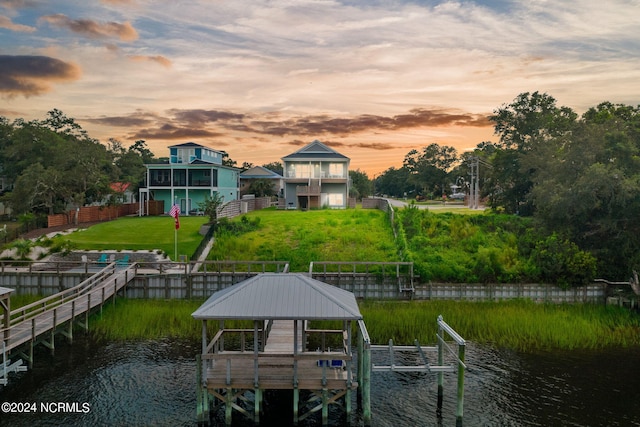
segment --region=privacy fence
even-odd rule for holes
[[[137,215],[141,206],[140,203],[127,203],[123,204],[110,206],[86,206],[60,214],[48,215],[48,227],[52,227],[64,225],[75,225],[94,222],[107,221],[130,215]],[[164,213],[164,201],[149,201],[144,204],[144,208],[148,210],[148,215],[160,215]]]

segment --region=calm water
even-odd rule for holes
[[[194,356],[199,350],[199,344],[163,341],[130,342],[95,345],[87,338],[77,338],[72,347],[60,340],[54,358],[43,349],[38,349],[35,370],[12,377],[13,381],[0,392],[0,401],[45,403],[68,402],[88,403],[91,409],[86,413],[68,413],[34,414],[0,414],[0,426],[52,426],[65,425],[110,426],[195,426],[195,367]],[[498,350],[469,343],[465,357],[469,366],[465,379],[464,426],[640,426],[640,349],[525,354]],[[389,426],[455,426],[455,374],[445,374],[445,393],[441,420],[436,417],[436,375],[411,373],[372,373],[373,425],[377,427]],[[278,415],[290,411],[290,399],[271,399],[266,410],[271,414],[270,425],[288,425],[290,418],[278,419]],[[304,421],[306,426],[320,426],[319,419]],[[352,425],[362,425],[356,414]]]

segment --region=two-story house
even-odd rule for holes
[[[198,209],[198,204],[205,201],[206,197],[218,193],[222,196],[225,202],[238,199],[239,193],[239,177],[240,169],[223,165],[223,152],[191,142],[168,147],[170,151],[169,163],[145,164],[146,170],[144,183],[140,188],[140,200],[143,207],[145,200],[164,200],[164,211],[168,212],[174,203],[178,204],[183,215],[194,214]]]
[[[284,190],[285,204],[287,208],[305,209],[326,207],[331,208],[347,208],[349,189],[349,176],[348,172],[350,159],[316,140],[299,150],[282,158],[284,168]]]

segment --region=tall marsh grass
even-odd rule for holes
[[[366,301],[359,305],[373,342],[386,342],[391,339],[400,344],[412,344],[416,338],[421,343],[434,343],[437,329],[436,319],[439,315],[465,339],[501,347],[524,351],[547,349],[592,349],[616,346],[640,346],[640,316],[620,307],[585,304],[572,305],[538,304],[525,299],[506,302],[415,301],[408,302]]]
[[[44,296],[40,295],[20,294],[20,295],[13,293],[10,297],[10,307],[12,311],[16,309],[30,304],[39,300]]]
[[[95,316],[91,322],[90,329],[97,338],[107,340],[128,340],[170,338],[179,338],[191,340],[201,340],[201,323],[192,318],[191,314],[202,304],[203,300],[143,300],[120,298],[114,304],[106,304],[101,315]]]
[[[498,347],[522,351],[569,349],[594,349],[621,346],[640,346],[640,316],[624,308],[596,305],[564,305],[538,304],[525,300],[502,302],[416,301],[368,301],[360,301],[360,308],[373,343],[384,344],[391,338],[397,344],[412,344],[416,338],[423,345],[436,343],[437,321],[439,315],[465,339]],[[201,323],[192,318],[191,314],[202,304],[203,300],[142,300],[118,299],[115,305],[106,304],[102,314],[93,318],[90,329],[98,338],[109,340],[176,338],[199,341],[201,337]],[[252,327],[250,322],[246,325],[239,324],[233,327]],[[217,328],[217,322],[210,322],[213,329]]]

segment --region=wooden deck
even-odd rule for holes
[[[252,351],[223,351],[203,356],[203,360],[211,361],[206,371],[207,387],[211,389],[229,388],[244,389],[260,388],[265,389],[292,389],[296,383],[297,388],[311,390],[357,388],[357,383],[349,378],[349,372],[345,367],[352,357],[342,352],[304,352],[302,325],[298,329],[298,348],[294,356],[294,322],[290,320],[274,320],[263,351],[256,354]],[[337,367],[331,367],[331,361],[335,361]]]
[[[213,364],[206,369],[207,388],[211,390],[224,388],[245,389],[293,389],[296,381],[298,389],[312,390],[357,388],[357,383],[354,379],[349,387],[348,372],[341,367],[335,368],[328,366],[318,366],[321,359],[338,360],[344,360],[346,356],[342,353],[302,353],[296,356],[290,355],[260,353],[257,358],[257,369],[256,359],[252,353],[221,352],[215,355],[208,355],[202,360],[212,360]],[[294,369],[294,361],[297,361],[297,369]]]

